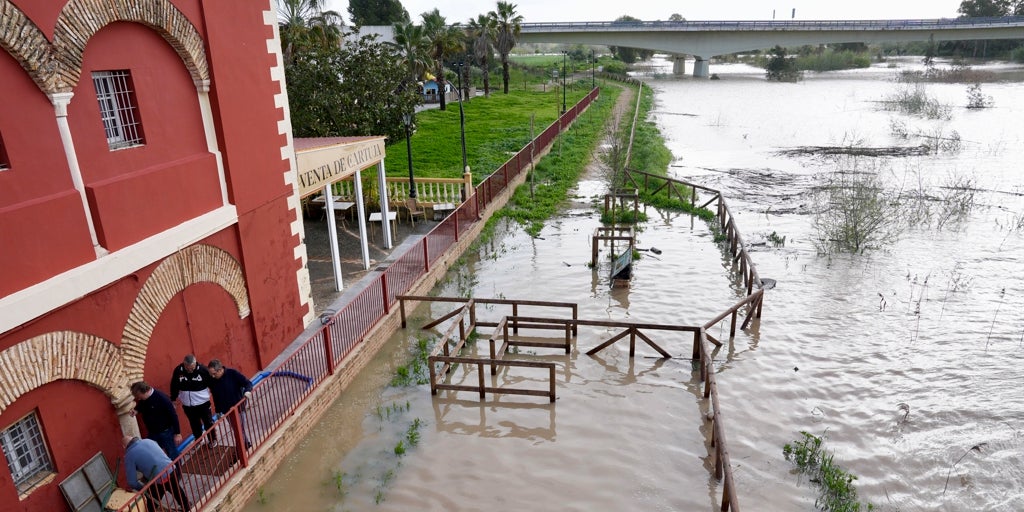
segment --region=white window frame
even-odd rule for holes
[[[145,143],[142,130],[141,121],[136,103],[130,71],[126,70],[92,71],[92,77],[97,97],[101,117],[109,148],[113,150],[139,146]]]
[[[54,472],[53,463],[40,427],[37,413],[34,411],[0,432],[0,446],[3,452],[14,483],[21,494],[30,490],[41,481]]]

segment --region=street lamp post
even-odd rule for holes
[[[461,145],[463,172],[469,172],[469,168],[467,158],[465,132],[465,119],[463,105],[463,100],[462,73],[464,62],[460,61],[457,64],[459,68],[458,79],[458,85],[459,93],[458,97],[459,101],[460,125]]]
[[[594,51],[592,48],[591,52],[592,72],[592,89],[596,87],[595,81],[596,61],[596,56]]]
[[[408,197],[414,199],[417,197],[414,179],[413,168],[413,162],[411,152],[411,135],[410,128],[412,123],[413,117],[411,113],[405,113],[403,116],[407,145],[408,168],[409,176],[409,187],[410,191]]]
[[[563,114],[567,111],[566,104],[566,60],[567,52],[563,50],[562,52],[563,54],[562,78],[563,92],[563,101],[561,113]]]

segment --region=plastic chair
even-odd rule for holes
[[[416,216],[421,216],[425,222],[426,216],[426,211],[423,207],[419,205],[417,199],[411,197],[406,199],[405,204],[405,208],[408,214],[409,219],[412,225],[415,226],[415,220]]]

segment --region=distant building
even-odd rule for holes
[[[440,86],[436,80],[431,79],[425,81],[423,84],[423,90],[422,92],[424,103],[440,103]],[[446,102],[458,101],[457,92],[450,82],[444,82],[444,90]]]
[[[289,117],[278,41],[276,1],[116,0],[6,0],[0,11],[0,77],[0,223],[0,442],[7,464],[0,464],[0,509],[7,511],[68,510],[57,484],[97,452],[103,452],[111,468],[121,453],[120,436],[137,430],[128,385],[142,378],[166,392],[173,367],[189,352],[204,362],[216,357],[250,375],[277,356],[313,318]]]

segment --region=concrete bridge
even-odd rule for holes
[[[694,55],[694,77],[706,77],[709,73],[708,59],[721,55],[776,46],[793,46],[858,42],[869,43],[923,41],[932,38],[936,41],[957,40],[1024,39],[1024,16],[917,20],[811,21],[697,21],[524,23],[519,41],[525,43],[559,43],[619,46],[658,51],[675,55],[674,72],[682,75],[685,55]]]

